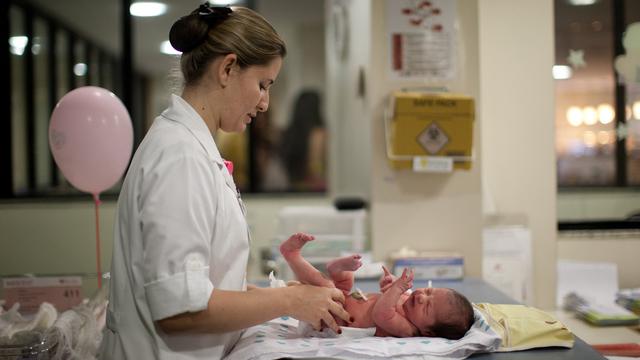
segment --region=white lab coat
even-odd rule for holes
[[[173,95],[170,107],[157,117],[135,154],[123,184],[118,203],[111,273],[110,293],[106,327],[100,353],[101,359],[218,359],[228,352],[239,337],[241,333],[167,335],[154,322],[184,312],[195,312],[206,308],[213,289],[246,290],[246,269],[249,251],[249,236],[242,203],[233,180],[226,168],[210,132],[202,119],[190,105],[180,97]]]

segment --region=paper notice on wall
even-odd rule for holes
[[[531,256],[531,234],[529,229],[521,226],[503,226],[483,229],[483,279],[515,300],[525,304],[531,304],[533,299],[532,263]]]
[[[456,36],[455,21],[456,15],[455,0],[387,0],[387,20],[390,62],[390,77],[395,80],[441,81],[454,79],[456,74],[455,40]]]

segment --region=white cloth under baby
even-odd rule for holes
[[[500,345],[501,339],[489,326],[480,313],[476,311],[474,324],[464,337],[459,340],[449,340],[441,338],[414,337],[410,338],[378,337],[368,336],[356,338],[349,336],[343,329],[343,334],[332,338],[305,337],[300,335],[297,320],[290,318],[279,318],[257,326],[247,329],[232,351],[225,359],[232,360],[269,360],[283,358],[324,358],[355,359],[400,359],[404,360],[447,359],[463,359],[475,353],[495,351]]]
[[[376,329],[375,327],[365,328],[358,328],[341,326],[342,334],[338,334],[330,328],[325,328],[321,331],[316,330],[308,323],[300,321],[297,327],[297,332],[301,337],[324,338],[338,338],[336,337],[355,339],[374,336]]]

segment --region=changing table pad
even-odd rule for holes
[[[247,329],[232,351],[225,359],[232,360],[267,360],[285,358],[315,358],[358,359],[401,359],[405,360],[414,359],[463,359],[475,353],[482,352],[491,352],[497,350],[502,342],[500,336],[490,328],[480,312],[475,310],[475,321],[472,327],[461,340],[449,340],[441,338],[414,337],[409,338],[349,336],[347,331],[340,336],[333,338],[302,337],[298,331],[298,320],[284,317]]]

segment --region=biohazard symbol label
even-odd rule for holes
[[[442,150],[445,145],[449,142],[449,138],[441,128],[434,122],[430,124],[427,128],[419,134],[417,140],[420,145],[430,154],[436,154]]]

